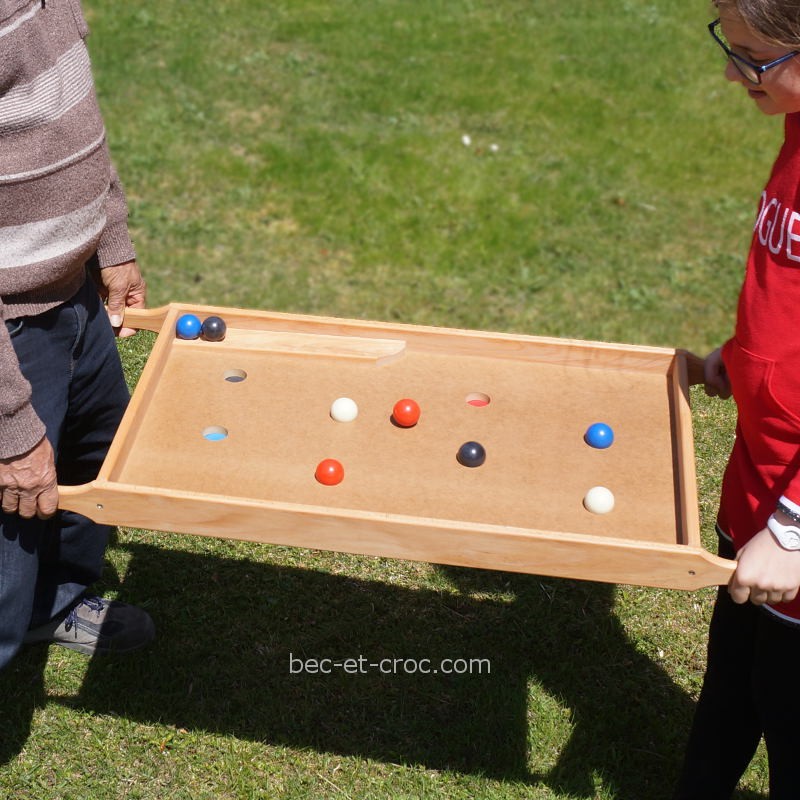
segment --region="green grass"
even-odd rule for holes
[[[704,28],[708,8],[672,0],[637,2],[528,0],[209,2],[85,0],[93,61],[115,159],[128,191],[134,235],[153,306],[174,300],[682,347],[703,353],[729,336],[756,201],[780,137],[780,122],[763,118],[722,75],[722,63]],[[668,798],[701,677],[712,591],[684,593],[485,572],[138,531],[121,531],[110,552],[103,591],[149,608],[160,629],[156,647],[121,661],[90,660],[55,648],[26,650],[0,678],[0,794],[16,798],[434,798],[656,800]],[[289,675],[289,653],[312,657],[490,658],[490,676]],[[693,395],[703,532],[709,546],[720,477],[732,435],[732,407]],[[740,800],[766,796],[766,758],[761,752],[744,779]],[[152,338],[144,335],[121,346],[133,382],[145,359]]]

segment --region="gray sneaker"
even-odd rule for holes
[[[82,598],[67,614],[27,632],[23,643],[28,644],[44,642],[53,643],[91,655],[95,654],[124,653],[134,650],[151,642],[155,636],[155,626],[149,615],[137,607],[117,601],[88,596]]]

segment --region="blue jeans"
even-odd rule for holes
[[[129,396],[110,323],[93,282],[88,278],[82,289],[69,301],[45,313],[6,322],[23,373],[32,386],[32,405],[44,425],[55,454],[59,484],[74,485],[91,481],[97,475],[127,405]],[[68,610],[101,573],[110,529],[72,512],[60,511],[50,520],[26,519],[0,511],[0,670],[14,657],[28,629],[38,627]]]

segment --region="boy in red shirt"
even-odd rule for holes
[[[734,337],[705,360],[706,392],[723,397],[734,396],[738,410],[736,439],[724,477],[718,522],[721,553],[739,561],[729,587],[721,587],[710,626],[708,664],[675,800],[728,800],[764,736],[770,763],[770,800],[796,800],[800,795],[800,698],[791,676],[800,660],[800,342],[800,57],[800,3],[789,0],[718,0],[720,19],[710,25],[710,32],[728,56],[725,77],[740,84],[764,114],[785,116],[785,139],[760,202],[739,305]]]

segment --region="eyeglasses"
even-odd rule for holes
[[[756,65],[732,51],[722,32],[719,18],[708,25],[708,29],[711,35],[723,50],[727,57],[745,79],[754,84],[761,84],[763,73],[796,56],[800,51],[792,51],[781,57],[765,64]]]

